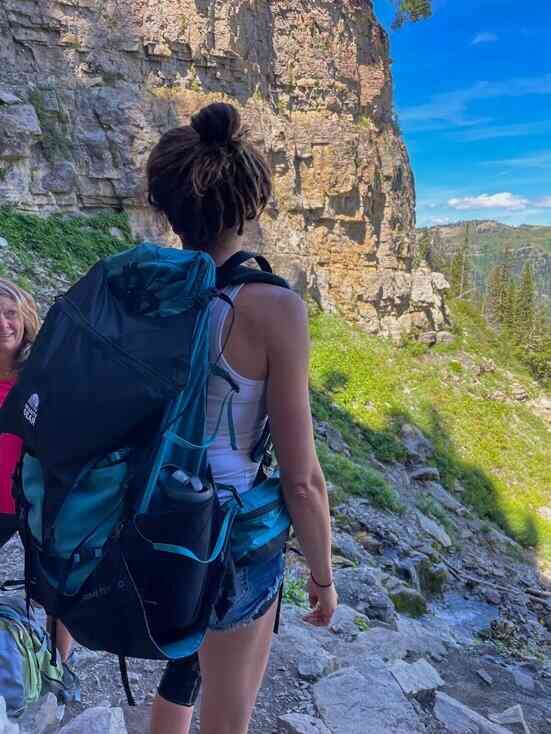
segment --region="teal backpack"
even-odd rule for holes
[[[214,607],[221,616],[229,601],[234,564],[272,556],[284,547],[290,524],[277,478],[266,479],[260,472],[256,488],[221,503],[208,461],[208,449],[225,419],[235,448],[232,401],[239,388],[218,362],[209,363],[208,305],[215,297],[229,300],[222,291],[225,286],[259,281],[288,288],[262,257],[240,252],[218,270],[208,254],[144,244],[102,261],[52,306],[28,359],[0,414],[0,431],[22,436],[25,450],[16,481],[16,496],[26,559],[26,593],[62,622],[81,645],[118,655],[126,691],[130,701],[125,657],[177,660],[193,656],[202,643]],[[213,436],[205,436],[206,391],[211,373],[226,379],[228,388]],[[269,425],[252,454],[267,465],[270,452]],[[253,256],[261,269],[246,268],[243,264]]]
[[[47,692],[53,692],[62,703],[77,699],[79,692],[76,677],[54,655],[49,635],[43,626],[36,620],[32,611],[27,613],[25,599],[4,593],[0,598],[0,696],[5,699],[7,712],[10,717],[17,717],[22,714],[27,706],[35,702]]]

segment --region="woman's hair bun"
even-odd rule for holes
[[[203,108],[191,117],[191,125],[195,131],[199,134],[201,142],[207,145],[222,146],[227,145],[233,142],[239,142],[241,129],[241,120],[240,115],[236,108],[229,104],[223,103],[213,103]]]

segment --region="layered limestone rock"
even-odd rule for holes
[[[250,245],[269,254],[277,269],[327,310],[337,310],[369,331],[399,337],[403,332],[438,330],[446,320],[442,297],[446,284],[442,277],[427,270],[411,271],[414,238],[414,187],[407,154],[393,118],[388,38],[374,17],[371,0],[55,0],[1,0],[0,21],[0,203],[31,211],[73,213],[110,207],[127,211],[137,237],[170,241],[164,224],[147,208],[142,170],[148,152],[163,130],[180,123],[205,102],[227,98],[240,107],[257,143],[266,151],[275,173],[275,197],[261,224],[249,230]]]

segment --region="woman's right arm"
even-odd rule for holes
[[[266,317],[265,335],[268,360],[267,400],[273,440],[278,462],[284,495],[296,534],[312,575],[309,585],[309,593],[313,612],[306,618],[316,625],[328,625],[338,602],[333,583],[331,557],[331,531],[329,505],[325,480],[316,454],[309,396],[309,357],[310,345],[307,314],[304,302],[294,293],[277,289],[274,298],[275,302]]]

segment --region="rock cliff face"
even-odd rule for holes
[[[169,240],[163,225],[147,208],[143,188],[143,164],[148,152],[162,131],[181,122],[199,106],[215,99],[228,99],[241,107],[258,143],[266,150],[274,169],[276,196],[260,230],[248,232],[254,244],[270,255],[278,271],[289,276],[295,286],[314,297],[324,309],[337,310],[369,331],[397,337],[403,332],[440,329],[446,321],[442,295],[446,285],[441,275],[411,269],[414,234],[414,187],[407,154],[393,119],[388,39],[375,18],[370,0],[53,0],[1,0],[0,23],[0,202],[30,211],[74,213],[110,207],[127,210],[136,236]]]

